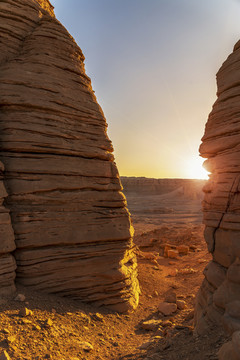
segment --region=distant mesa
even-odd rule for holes
[[[203,195],[202,189],[206,182],[206,180],[190,179],[161,179],[141,177],[126,177],[122,176],[121,180],[125,194],[132,193],[136,193],[144,195],[160,195],[169,193],[177,190],[177,195],[192,199],[202,199]]]
[[[55,17],[52,6],[48,0],[6,0],[0,2],[0,114],[0,145],[1,149],[0,162],[1,212],[0,293],[13,292],[16,269],[16,282],[35,289],[105,306],[118,311],[124,311],[137,307],[139,288],[137,278],[137,267],[132,240],[132,229],[124,195],[122,194],[118,173],[112,153],[112,145],[106,133],[106,120],[93,92],[90,79],[85,73],[83,53],[68,32]]]

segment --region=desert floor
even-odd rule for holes
[[[124,315],[111,313],[103,309],[99,309],[66,299],[32,292],[22,287],[18,287],[18,294],[24,294],[17,299],[0,299],[0,350],[8,353],[0,358],[7,359],[7,354],[12,359],[54,359],[63,360],[92,359],[113,360],[152,359],[173,360],[177,359],[192,360],[217,359],[217,352],[220,347],[227,339],[219,328],[209,329],[209,333],[204,336],[199,337],[194,334],[193,323],[193,313],[195,297],[203,278],[202,272],[210,258],[203,237],[203,226],[201,222],[201,204],[199,199],[183,198],[176,191],[168,194],[151,196],[138,196],[134,194],[128,194],[127,198],[135,230],[135,241],[139,267],[139,280],[141,289],[140,304],[136,311]],[[158,309],[159,304],[168,298],[177,297],[185,307],[165,317]],[[182,255],[175,259],[164,257],[164,248],[167,243],[174,249],[177,245],[187,245],[189,249],[187,255]],[[21,313],[24,308],[31,310],[29,314]]]

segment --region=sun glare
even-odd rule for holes
[[[188,178],[197,179],[208,179],[208,177],[209,173],[204,169],[203,165],[204,159],[198,156],[186,160],[185,171]]]

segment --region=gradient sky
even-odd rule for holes
[[[116,160],[120,175],[133,176],[180,178],[199,177],[200,160],[198,150],[207,117],[216,98],[216,86],[215,75],[222,63],[231,52],[234,45],[240,38],[240,0],[67,0],[52,0],[57,17],[73,36],[85,55],[86,72],[91,79],[98,101],[103,109],[108,123],[108,134],[114,145]]]

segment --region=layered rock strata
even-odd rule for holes
[[[203,206],[205,229],[205,239],[213,258],[204,271],[205,278],[198,294],[196,313],[196,329],[199,333],[203,332],[212,322],[223,325],[230,334],[240,329],[240,210],[240,41],[235,46],[233,52],[223,64],[217,75],[218,97],[209,116],[200,148],[200,152],[203,157],[208,158],[205,163],[207,169],[212,173],[208,182],[204,188],[205,196]]]
[[[134,193],[142,195],[160,195],[172,192],[172,191],[179,190],[179,194],[185,197],[196,198],[202,199],[203,195],[202,189],[207,180],[191,179],[163,179],[140,177],[129,177],[121,176],[121,182],[123,186],[125,194],[130,193]]]
[[[106,121],[92,89],[90,80],[85,73],[83,53],[68,32],[55,18],[51,4],[46,0],[5,0],[0,3],[0,143],[1,150],[0,159],[5,167],[4,181],[9,195],[5,204],[10,210],[15,237],[16,249],[14,253],[17,263],[17,281],[22,284],[51,293],[56,293],[100,305],[106,305],[118,311],[123,311],[136,307],[138,300],[137,266],[132,244],[132,229],[124,195],[122,194],[119,177],[112,153],[113,149],[106,133]]]
[[[4,206],[4,199],[8,196],[3,182],[4,166],[0,161],[0,235],[1,239],[0,248],[0,296],[5,295],[9,295],[15,291],[15,283],[14,285],[15,278],[16,261],[11,253],[16,249],[14,238],[14,234],[11,223],[11,219],[9,214],[9,210]]]

